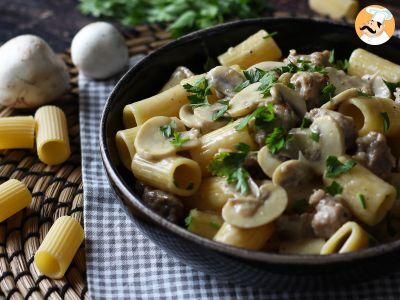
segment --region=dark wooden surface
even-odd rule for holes
[[[17,35],[29,33],[38,35],[45,39],[56,51],[62,51],[69,47],[71,39],[78,30],[95,19],[90,17],[84,16],[77,10],[78,0],[0,0],[0,44]],[[308,9],[308,0],[269,0],[276,7],[277,15],[284,14],[298,14],[311,16],[313,13]],[[380,4],[385,6],[392,11],[396,18],[398,28],[400,28],[400,0],[390,0],[380,1],[360,0],[361,8],[371,4]],[[330,0],[320,0],[324,2]]]

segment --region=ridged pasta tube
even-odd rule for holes
[[[187,229],[191,232],[207,238],[212,239],[218,231],[224,222],[221,216],[217,214],[210,212],[203,212],[196,209],[191,210],[189,216],[185,220],[187,225]]]
[[[265,30],[261,30],[256,33],[252,35],[242,42],[234,47],[229,48],[227,51],[219,56],[218,57],[219,62],[224,66],[239,65],[242,69],[246,69],[251,66],[257,63],[264,61],[276,61],[280,59],[282,55],[282,53],[280,49],[272,37],[268,37],[267,38],[268,34]]]
[[[64,162],[70,157],[70,148],[67,123],[66,117],[63,111],[59,108],[55,106],[43,106],[37,110],[35,115],[36,125],[36,142],[39,159],[44,163],[51,165],[56,165]]]
[[[0,149],[30,149],[34,148],[35,119],[31,116],[18,116],[14,117],[6,117],[0,118]]]
[[[137,154],[136,153],[132,160],[131,169],[137,179],[147,184],[168,192],[182,196],[189,196],[194,194],[199,187],[201,180],[201,171],[198,163],[191,159],[179,156],[171,156],[161,160],[156,161],[152,161],[144,159]]]
[[[116,144],[119,155],[119,157],[126,168],[130,170],[133,157],[136,153],[136,149],[135,148],[134,143],[139,127],[133,127],[135,128],[131,128],[123,130],[118,131],[116,135]]]
[[[54,279],[58,279],[63,277],[84,238],[84,231],[81,225],[73,218],[69,216],[64,216],[57,219],[52,226],[40,246],[35,255],[34,260],[36,266],[42,274]]]
[[[11,179],[0,185],[0,222],[2,222],[19,211],[23,209],[28,206],[31,202],[32,196],[30,192],[26,186],[21,182],[15,179]]]
[[[258,250],[262,248],[266,243],[271,236],[274,231],[275,227],[273,223],[271,223],[257,227],[248,229],[244,229],[236,227],[225,222],[214,237],[215,241],[234,246],[247,249],[254,250]]]
[[[325,16],[326,15],[333,19],[342,19],[343,17],[349,20],[354,20],[358,11],[359,6],[357,0],[330,0],[326,1],[316,0],[309,0],[309,5],[311,9],[320,14]]]
[[[367,134],[371,131],[379,132],[389,137],[400,137],[400,107],[394,104],[393,100],[384,98],[378,98],[374,97],[373,99],[367,98],[352,98],[343,102],[339,105],[338,110],[341,113],[352,117],[358,130],[359,135],[363,136]],[[385,131],[385,119],[382,114],[387,114],[389,121],[387,131]]]
[[[323,246],[320,253],[321,254],[345,253],[357,251],[367,247],[369,243],[369,236],[367,232],[359,225],[355,222],[350,222],[346,223],[335,232]]]
[[[249,133],[247,127],[239,131],[234,128],[241,121],[238,120],[223,127],[211,132],[204,135],[200,138],[200,146],[190,150],[190,152],[192,159],[198,162],[201,168],[203,176],[207,176],[209,173],[207,168],[210,162],[214,157],[215,154],[221,149],[231,150],[234,151],[235,149],[235,145],[239,143],[244,143],[250,145],[251,149],[254,149],[255,145],[253,140]]]
[[[349,62],[349,66],[348,71],[349,75],[355,75],[361,77],[366,74],[377,74],[381,76],[386,80],[392,82],[396,82],[400,81],[400,66],[372,53],[360,48],[353,51],[350,57]]]

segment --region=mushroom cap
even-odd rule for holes
[[[249,67],[247,70],[254,69],[260,69],[264,71],[270,71],[274,69],[282,67],[286,65],[285,63],[278,61],[262,61],[264,62],[260,62]]]
[[[298,116],[301,118],[304,116],[307,111],[307,108],[305,100],[294,90],[281,83],[275,83],[271,89],[271,94],[273,99],[277,99],[279,101],[287,103],[293,110],[296,114]]]
[[[313,169],[306,163],[298,160],[288,160],[279,165],[274,172],[272,178],[273,183],[282,187],[286,189],[287,188],[301,187],[304,185],[308,184],[312,181],[315,176]]]
[[[43,39],[33,35],[21,35],[10,40],[0,47],[0,105],[17,108],[28,108],[37,107],[48,103],[64,94],[69,89],[69,74],[65,64],[53,51]]]
[[[259,189],[259,197],[255,197],[254,195],[242,196],[236,196],[235,198],[229,199],[222,209],[222,216],[226,223],[227,223],[240,228],[254,228],[272,222],[282,214],[286,208],[288,200],[286,192],[282,187],[275,185],[271,182],[266,182]]]
[[[229,67],[223,66],[218,66],[208,71],[206,77],[208,80],[210,85],[216,90],[218,95],[222,97],[226,96],[231,97],[235,94],[234,90],[236,86],[244,82],[245,78],[242,74],[233,69]]]
[[[258,151],[257,156],[257,161],[263,171],[268,177],[272,178],[274,172],[278,166],[284,162],[283,160],[279,159],[279,157],[275,155],[272,154],[267,146],[264,146]]]
[[[75,36],[72,41],[71,48],[71,54],[73,63],[87,76],[96,79],[105,79],[121,71],[128,64],[128,49],[124,39],[120,32],[111,24],[104,22],[94,22],[83,27]]]
[[[229,103],[230,105],[228,112],[232,117],[239,117],[244,116],[250,113],[262,102],[266,101],[267,98],[264,97],[258,89],[261,84],[259,81],[255,83],[251,84],[233,96]]]

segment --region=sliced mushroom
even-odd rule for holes
[[[224,126],[229,122],[229,118],[223,118],[216,121],[212,119],[214,112],[216,112],[223,108],[223,105],[219,103],[214,103],[213,105],[200,107],[194,109],[188,104],[181,107],[179,114],[181,120],[187,127],[200,129],[203,134],[213,131]],[[229,117],[229,115],[227,114],[224,116]]]
[[[359,90],[355,88],[350,88],[338,94],[334,97],[328,102],[321,106],[321,108],[327,109],[334,110],[338,107],[339,104],[351,98],[356,97],[358,96],[359,92]]]
[[[297,92],[283,84],[279,83],[275,83],[277,84],[274,84],[270,91],[273,99],[282,102],[286,102],[301,119],[307,111],[306,103],[305,101]]]
[[[234,88],[245,81],[245,77],[240,73],[233,69],[229,67],[223,66],[217,66],[209,71],[206,77],[208,80],[210,85],[215,89],[216,93],[219,98],[228,97],[233,97],[235,94]]]
[[[310,127],[310,131],[317,133],[319,136],[320,156],[318,160],[311,161],[302,155],[299,156],[299,160],[307,163],[313,168],[315,172],[321,175],[324,173],[326,160],[330,155],[337,156],[342,156],[345,152],[345,147],[344,136],[343,132],[338,124],[332,117],[328,116],[324,116],[318,118],[314,120]]]
[[[326,67],[327,74],[329,78],[329,82],[333,84],[336,88],[335,95],[339,94],[342,92],[351,88],[356,88],[366,93],[371,93],[371,85],[369,81],[361,78],[357,76],[350,76],[343,71],[332,67]]]
[[[286,65],[285,63],[277,61],[264,61],[253,65],[246,70],[255,69],[260,69],[267,72],[273,70],[277,68],[280,68]]]
[[[275,185],[271,182],[266,182],[259,189],[259,197],[252,196],[238,196],[229,200],[224,206],[222,210],[222,217],[227,223],[240,228],[253,228],[272,222],[281,215],[286,208],[288,200],[286,192],[282,187]]]
[[[391,92],[387,86],[384,82],[382,77],[377,74],[379,73],[376,73],[372,75],[367,74],[362,77],[363,80],[371,81],[371,85],[373,93],[375,97],[388,98],[392,98],[391,93]]]
[[[283,84],[287,86],[289,83],[290,85],[290,80],[294,74],[292,73],[286,72],[282,74],[281,74],[278,79],[278,82]]]
[[[187,68],[183,66],[178,66],[172,74],[168,81],[167,81],[163,87],[160,92],[162,92],[179,84],[182,80],[190,77],[194,75],[194,73]]]
[[[160,159],[174,154],[178,151],[186,150],[195,147],[199,146],[199,141],[197,138],[199,134],[198,130],[193,130],[185,132],[185,127],[179,119],[161,116],[157,116],[146,121],[139,129],[134,143],[137,154],[146,159]],[[165,137],[159,127],[169,124],[172,126],[175,131],[180,132],[182,139],[186,138],[190,138],[190,140],[183,144],[182,147],[177,148],[171,144],[170,139]]]
[[[282,187],[286,189],[289,188],[295,188],[295,187],[299,188],[307,184],[312,181],[315,176],[315,172],[307,163],[297,160],[288,160],[279,165],[274,172],[272,178],[273,183]]]
[[[311,161],[315,161],[320,159],[320,147],[319,143],[313,140],[311,137],[312,130],[308,129],[294,128],[289,131],[290,138],[287,142],[284,149],[280,150],[280,154],[293,159],[298,159],[300,153],[304,154],[304,157]]]
[[[244,116],[252,112],[260,103],[264,102],[267,98],[262,95],[258,89],[261,84],[259,81],[255,83],[251,84],[239,92],[230,100],[229,105],[230,103],[230,108],[227,112],[233,117],[239,117]]]
[[[268,177],[272,178],[274,172],[278,166],[284,162],[280,157],[271,153],[267,146],[264,146],[258,151],[257,158],[258,163],[263,171]]]

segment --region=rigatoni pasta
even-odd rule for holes
[[[0,185],[0,222],[2,222],[11,216],[28,206],[31,202],[32,196],[26,185],[15,179],[11,179]]]
[[[66,117],[63,111],[59,108],[55,106],[43,106],[37,110],[35,114],[36,126],[36,142],[39,159],[44,163],[51,165],[61,164],[69,158],[71,152],[70,148],[67,123]]]
[[[345,18],[349,20],[354,20],[357,14],[359,6],[357,0],[333,0],[327,1],[313,0],[309,0],[309,5],[311,9],[322,15],[327,16],[333,19],[340,19]]]
[[[116,143],[119,156],[124,166],[129,170],[131,169],[131,164],[133,157],[134,156],[136,152],[135,148],[134,143],[139,127],[133,127],[135,128],[131,128],[123,130],[118,131],[116,135]]]
[[[17,116],[13,117],[6,117],[0,118],[0,149],[30,149],[34,148],[35,121],[32,116]]]
[[[57,219],[52,226],[41,244],[35,255],[34,260],[36,266],[42,274],[54,279],[59,279],[63,277],[84,238],[84,232],[82,226],[73,218],[69,216],[64,216]]]
[[[212,239],[218,231],[224,222],[220,215],[212,212],[206,212],[200,211],[196,209],[190,210],[189,216],[185,220],[186,226],[189,231],[199,235],[207,238]]]

